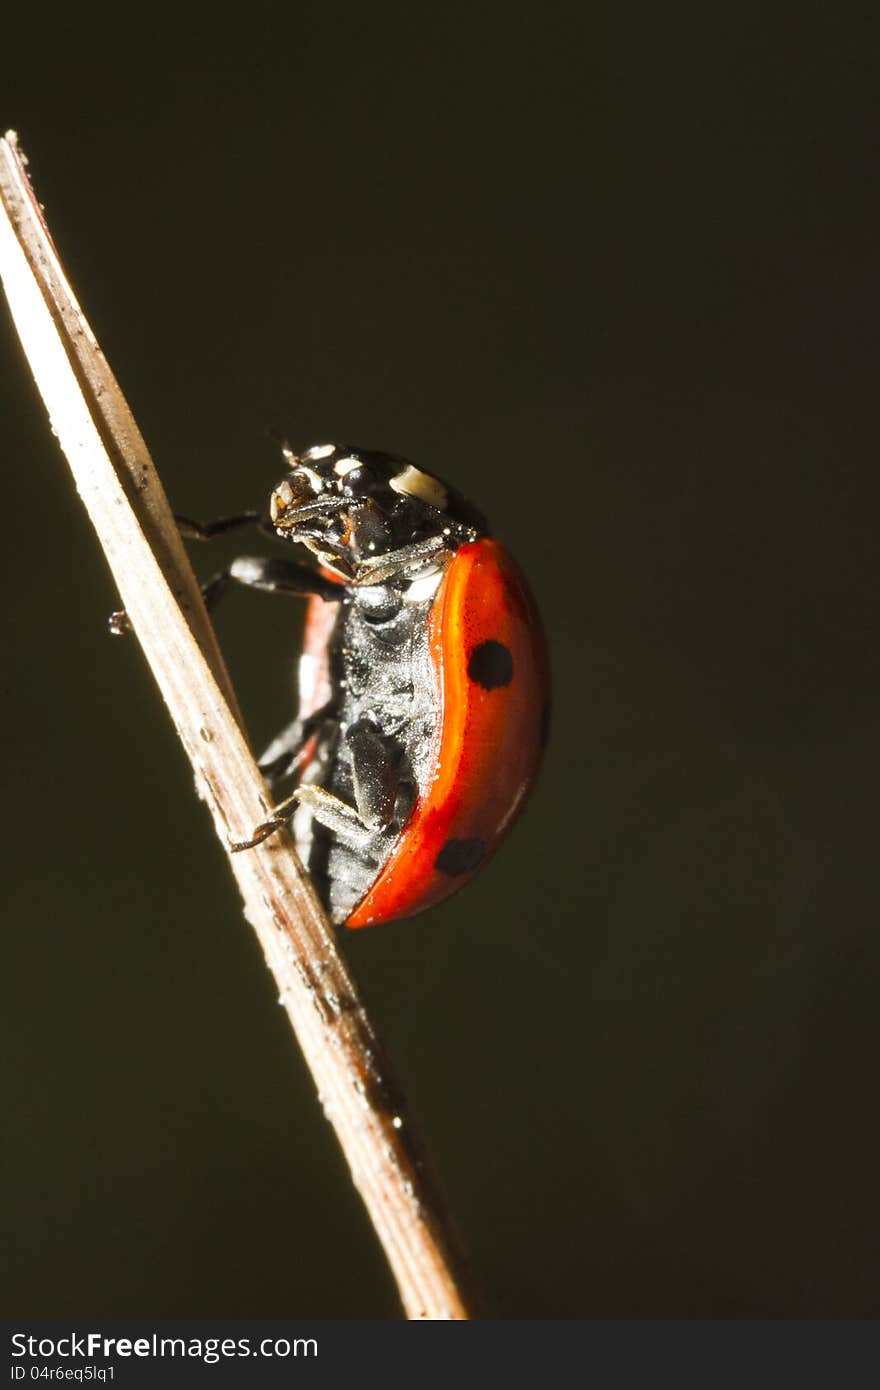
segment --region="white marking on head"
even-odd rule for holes
[[[448,506],[448,493],[443,484],[435,478],[408,464],[400,473],[390,479],[390,487],[400,494],[410,496],[442,511]]]
[[[334,467],[334,472],[340,477],[345,477],[352,471],[361,466],[361,460],[350,456],[336,460]]]
[[[336,446],[331,443],[321,445],[317,445],[312,447],[307,450],[304,456],[305,457],[315,461],[323,459],[330,456],[335,450]]]
[[[296,472],[303,474],[308,478],[313,490],[316,494],[322,492],[324,488],[324,481],[318,473],[301,462],[297,465]]]
[[[273,522],[277,522],[286,512],[293,502],[293,491],[286,479],[272,493],[270,499],[270,517]]]

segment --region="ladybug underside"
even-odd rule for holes
[[[300,786],[318,785],[347,808],[358,808],[360,825],[332,804],[301,805],[294,820],[298,849],[334,922],[344,922],[386,863],[420,795],[426,791],[438,718],[438,699],[428,651],[428,615],[443,569],[437,564],[424,575],[392,584],[352,590],[350,603],[340,607],[326,649],[327,671],[333,695],[300,771]]]

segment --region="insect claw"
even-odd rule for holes
[[[256,847],[272,835],[286,826],[288,820],[298,800],[298,788],[277,806],[269,818],[256,826],[250,839],[240,842],[229,840],[228,845],[230,852],[237,853]]]
[[[262,843],[273,834],[282,829],[286,822],[284,818],[273,818],[258,825],[255,829],[251,838],[242,842],[228,840],[228,847],[231,853],[238,853],[255,847]]]

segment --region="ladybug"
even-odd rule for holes
[[[289,822],[302,858],[334,923],[359,928],[420,913],[458,890],[485,863],[514,821],[537,775],[547,723],[549,680],[545,632],[526,582],[506,547],[489,535],[484,517],[451,486],[402,458],[382,452],[324,443],[297,455],[283,446],[288,472],[272,493],[264,528],[313,553],[318,564],[240,556],[205,586],[206,599],[213,604],[231,580],[264,590],[308,596],[296,718],[270,745],[259,764],[273,789],[286,777],[297,775],[296,788],[236,851],[249,849]],[[185,533],[204,538],[258,515],[251,513],[204,526],[178,518]]]

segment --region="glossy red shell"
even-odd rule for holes
[[[486,537],[460,547],[449,564],[429,614],[429,641],[439,712],[431,758],[432,778],[373,885],[345,923],[355,929],[421,912],[455,892],[474,875],[497,846],[523,804],[539,768],[549,692],[548,660],[543,627],[525,580],[505,546]],[[496,654],[501,647],[508,652],[498,676],[488,675],[485,685],[473,675],[480,672],[480,650]],[[458,873],[443,872],[441,865],[458,854],[465,867]]]

